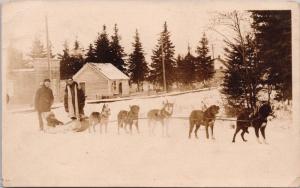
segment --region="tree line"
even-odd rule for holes
[[[151,62],[146,62],[145,54],[138,30],[136,30],[133,40],[131,53],[127,55],[120,43],[121,38],[118,32],[118,28],[116,24],[114,25],[113,34],[110,38],[104,24],[102,31],[97,37],[94,42],[90,43],[88,49],[83,49],[78,40],[75,40],[73,47],[69,48],[68,43],[64,43],[63,52],[57,56],[60,60],[60,73],[61,79],[66,79],[71,77],[83,67],[85,63],[111,63],[121,71],[130,77],[130,82],[137,84],[138,91],[140,91],[144,81],[148,81],[152,83],[158,88],[163,89],[163,78],[162,59],[164,59],[167,85],[167,90],[170,90],[173,84],[175,84],[179,87],[183,87],[187,85],[191,86],[195,82],[205,82],[213,77],[214,71],[213,60],[209,54],[208,39],[204,33],[196,50],[196,55],[193,56],[189,46],[188,51],[185,55],[179,55],[175,59],[175,46],[171,40],[171,34],[165,21],[163,26],[163,30],[160,35],[156,45],[152,52]],[[33,58],[36,57],[46,57],[43,47],[38,41],[35,41],[33,49],[31,53]]]
[[[221,91],[226,97],[228,105],[235,111],[244,107],[254,110],[260,100],[260,95],[266,94],[270,102],[272,92],[275,93],[275,100],[288,101],[292,100],[291,35],[291,11],[275,11],[253,10],[247,11],[248,15],[244,16],[244,12],[235,11],[222,13],[219,12],[214,22],[215,25],[222,25],[229,28],[232,38],[212,27],[210,29],[216,32],[224,37],[225,47],[225,63],[224,78]],[[171,33],[168,29],[167,23],[165,22],[156,44],[152,51],[151,62],[146,62],[145,54],[138,30],[136,30],[133,39],[131,54],[126,54],[120,43],[121,38],[116,24],[114,27],[113,34],[110,38],[106,30],[105,24],[93,43],[90,43],[88,49],[84,50],[76,39],[72,48],[69,48],[68,43],[64,44],[63,53],[58,55],[61,65],[61,78],[64,79],[71,77],[87,62],[101,63],[111,63],[130,77],[131,83],[136,83],[139,90],[144,80],[148,81],[163,89],[163,84],[162,59],[164,59],[168,91],[175,83],[179,87],[189,87],[196,82],[201,82],[205,84],[214,74],[213,58],[209,55],[208,40],[204,32],[197,46],[194,54],[188,45],[186,54],[175,57],[175,46],[171,40]],[[44,57],[45,55],[39,42],[35,41],[37,48],[33,48],[31,55],[36,58],[40,54]],[[243,32],[243,27],[242,22],[250,18],[251,27],[248,32]]]

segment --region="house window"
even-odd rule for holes
[[[113,81],[112,84],[112,90],[115,91],[116,91],[117,88],[116,81]]]

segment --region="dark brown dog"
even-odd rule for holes
[[[189,119],[190,124],[189,133],[189,138],[191,138],[191,134],[193,130],[195,125],[196,125],[195,133],[195,137],[198,138],[197,133],[197,132],[201,125],[205,126],[206,130],[206,135],[207,139],[209,138],[208,127],[212,128],[211,129],[212,139],[214,139],[213,132],[214,123],[216,116],[219,112],[219,106],[213,105],[209,107],[204,111],[200,110],[195,110],[191,112]]]
[[[135,124],[138,134],[139,132],[138,119],[140,107],[137,105],[134,105],[130,106],[130,111],[122,110],[118,113],[118,135],[120,132],[120,128],[123,128],[124,126],[124,129],[127,133],[127,129],[126,128],[128,124],[130,127],[130,132],[132,135],[132,128],[133,124]]]

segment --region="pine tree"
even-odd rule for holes
[[[129,56],[128,65],[128,74],[129,72],[131,82],[136,83],[138,87],[138,91],[140,91],[140,89],[142,82],[146,80],[149,70],[149,69],[146,62],[144,52],[140,40],[138,31],[136,29],[136,33],[134,37],[134,43],[132,43],[133,49],[134,49],[132,53]]]
[[[34,41],[33,42],[32,49],[29,55],[32,58],[43,58],[47,57],[47,54],[45,49],[42,43],[39,38],[36,37]]]
[[[252,15],[251,16],[253,20],[252,27],[255,31],[255,36],[257,45],[259,49],[259,56],[265,65],[264,70],[265,70],[266,78],[265,83],[268,87],[270,94],[272,88],[276,90],[277,94],[276,99],[281,100],[292,100],[292,71],[291,48],[291,11],[273,10],[258,10],[256,11],[250,11]]]
[[[63,80],[70,78],[72,74],[71,73],[69,65],[70,67],[70,55],[69,48],[67,42],[65,42],[64,45],[63,54],[59,54],[58,57],[60,60],[60,78]]]
[[[213,76],[215,71],[214,70],[214,66],[212,58],[208,55],[209,51],[208,45],[208,41],[206,37],[205,33],[204,33],[200,42],[199,41],[200,45],[197,47],[196,52],[198,56],[196,58],[195,68],[195,72],[196,76],[195,77],[196,81],[200,82],[204,82],[204,83],[208,80],[210,80]]]
[[[165,89],[169,90],[172,85],[176,80],[174,79],[176,78],[174,74],[175,68],[175,64],[176,66],[174,55],[175,51],[175,47],[171,41],[170,36],[170,32],[169,32],[167,27],[167,23],[165,21],[163,31],[161,32],[160,37],[157,44],[155,49],[153,50],[153,54],[151,58],[152,59],[152,63],[150,65],[151,68],[149,77],[150,81],[163,87],[164,83],[163,82],[163,76],[162,55],[162,48],[163,50],[164,59],[165,67],[165,72],[167,88]]]
[[[99,34],[97,39],[95,42],[95,49],[96,63],[111,63],[112,61],[112,54],[110,46],[110,44],[107,33],[106,32],[106,27],[107,26],[103,25],[103,30],[101,34]]]
[[[95,52],[94,48],[92,44],[90,44],[88,49],[87,50],[85,61],[86,63],[91,62],[96,62],[96,59]]]
[[[78,40],[75,40],[74,45],[74,47],[71,54],[70,55],[69,70],[69,74],[70,72],[71,76],[75,75],[83,66],[85,63],[83,56],[83,49],[81,48]]]
[[[115,24],[114,29],[114,35],[110,38],[112,39],[110,43],[110,47],[112,55],[112,61],[111,63],[121,71],[125,73],[126,71],[126,67],[125,62],[123,58],[125,57],[124,49],[120,44],[120,36],[118,35],[118,31],[117,24]]]
[[[70,78],[78,72],[83,66],[85,62],[82,54],[83,52],[78,41],[76,40],[74,43],[74,47],[72,50],[72,52],[70,52],[67,42],[65,42],[63,51],[63,55],[59,54],[60,64],[60,76],[62,80]]]
[[[261,84],[263,75],[262,66],[263,64],[259,60],[256,47],[253,44],[254,39],[250,36],[246,36],[245,45],[245,57],[246,61],[243,61],[242,48],[240,45],[231,44],[227,43],[228,47],[225,48],[225,55],[227,63],[227,69],[224,71],[225,75],[222,86],[222,93],[226,95],[229,106],[236,112],[240,109],[247,107],[247,108],[252,109],[256,108],[256,103],[258,99],[258,93],[262,90]]]
[[[183,62],[183,57],[180,55],[178,55],[175,61],[176,66],[175,67],[175,71],[174,73],[177,87],[178,89],[181,85],[182,82],[183,84],[183,75],[184,77],[182,69],[183,65],[184,67]]]
[[[185,57],[181,60],[179,55],[178,64],[178,71],[180,76],[179,78],[180,82],[186,86],[190,87],[195,80],[195,58],[190,52],[190,46],[188,46],[188,52]]]

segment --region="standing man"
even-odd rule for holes
[[[85,105],[85,96],[84,92],[78,83],[77,83],[70,78],[70,79],[67,80],[65,91],[64,100],[64,104],[65,110],[69,115],[69,116],[72,120],[79,119],[83,116],[84,116],[84,111],[83,109]]]
[[[52,104],[53,104],[54,98],[52,90],[50,88],[50,79],[45,79],[43,83],[39,89],[37,91],[35,97],[35,108],[38,113],[39,124],[41,132],[42,131],[44,131],[44,121],[47,116],[50,112]]]

